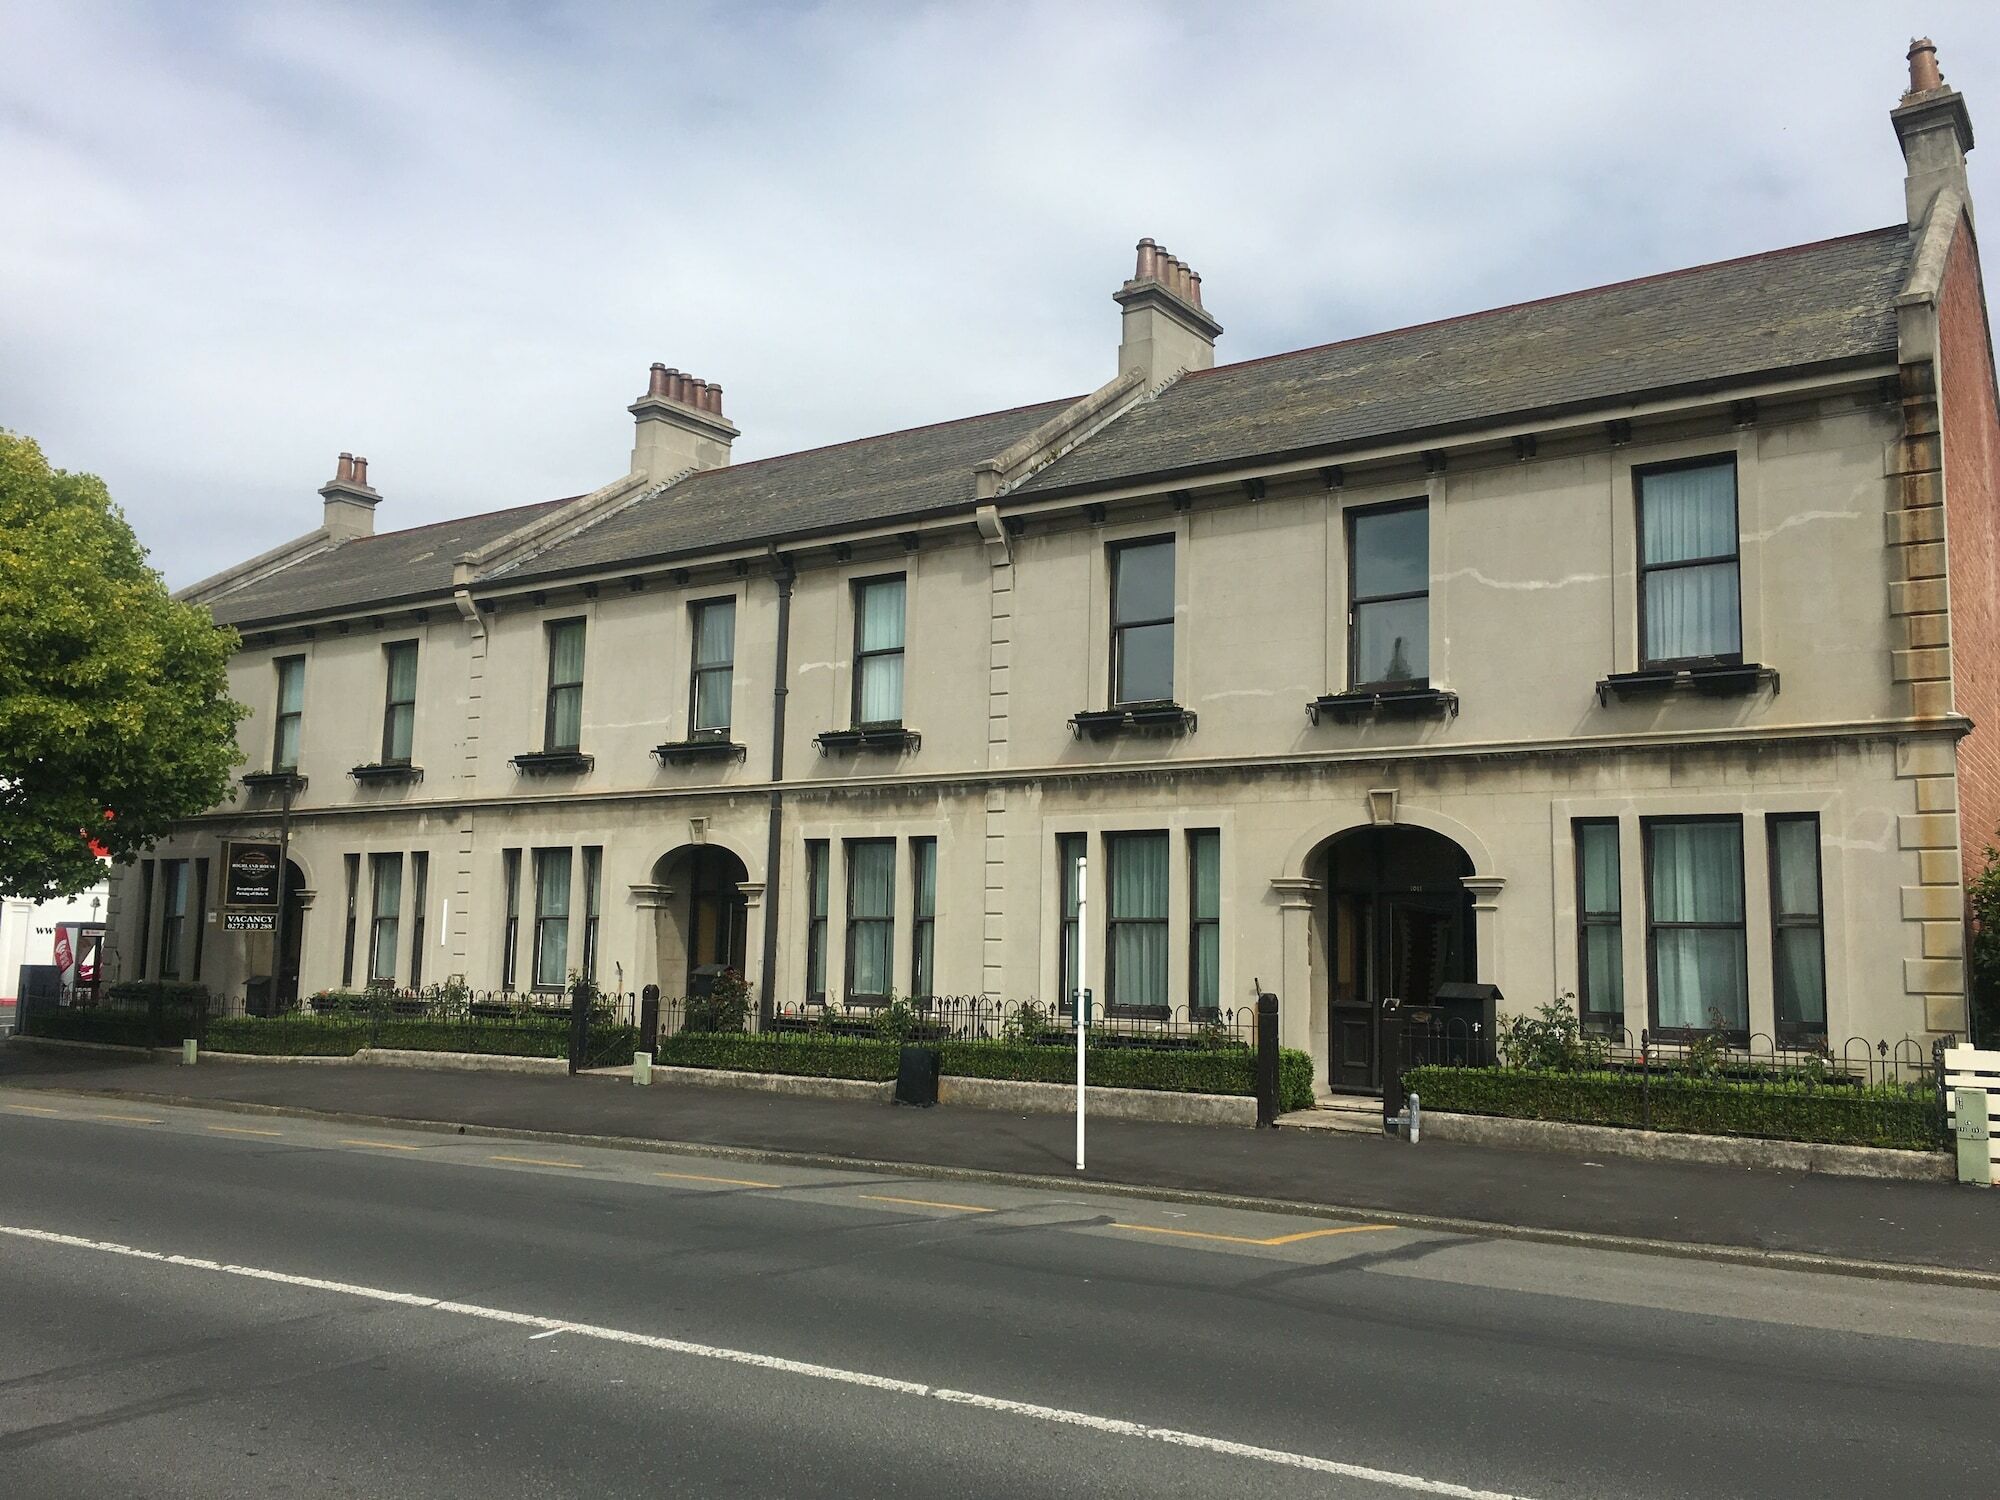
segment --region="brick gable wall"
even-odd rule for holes
[[[1939,299],[1939,366],[1953,705],[1976,726],[1958,746],[1960,845],[1965,878],[1968,882],[1983,862],[1986,845],[2000,845],[2000,423],[1988,321],[1976,245],[1970,225],[1961,222],[1948,258]]]

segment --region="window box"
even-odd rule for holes
[[[884,751],[913,751],[921,745],[920,733],[899,723],[874,723],[859,725],[851,729],[827,731],[815,737],[815,743],[822,755],[831,752]]]
[[[305,787],[306,779],[295,771],[268,771],[243,774],[239,779],[246,792],[254,794],[282,791],[288,786],[296,793]]]
[[[1127,734],[1185,734],[1196,730],[1197,714],[1171,701],[1128,705],[1100,711],[1079,711],[1068,720],[1073,734],[1077,738],[1099,739]]]
[[[594,766],[594,757],[576,750],[555,750],[523,753],[513,757],[511,762],[520,773],[532,775],[573,774],[588,771]]]
[[[414,782],[423,778],[423,769],[406,762],[384,762],[353,767],[348,774],[359,783],[390,783],[403,781]]]
[[[747,760],[747,747],[732,741],[726,733],[720,736],[705,735],[678,742],[667,742],[654,747],[653,754],[662,765],[678,765],[730,759]]]
[[[1402,687],[1366,689],[1320,696],[1306,705],[1309,717],[1315,726],[1326,720],[1341,723],[1377,718],[1408,718],[1455,717],[1458,710],[1458,695],[1425,684]]]
[[[1613,700],[1632,701],[1664,696],[1676,692],[1693,692],[1704,696],[1721,697],[1750,695],[1768,686],[1774,695],[1779,689],[1779,674],[1775,669],[1753,663],[1721,661],[1675,667],[1665,666],[1609,675],[1597,683],[1596,692],[1601,706]]]

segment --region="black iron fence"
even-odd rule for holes
[[[1018,1044],[1075,1045],[1074,1017],[1070,1009],[979,995],[951,995],[865,1005],[822,1002],[779,1006],[765,1029],[830,1037],[921,1042],[992,1042]],[[1253,1006],[1208,1010],[1168,1007],[1110,1012],[1095,1009],[1088,1020],[1092,1046],[1177,1050],[1251,1047],[1256,1039],[1256,1013]]]
[[[1841,1041],[1708,1032],[1582,1031],[1546,1013],[1541,1017],[1506,1017],[1494,1031],[1452,1020],[1425,1020],[1406,1025],[1384,1037],[1391,1108],[1400,1110],[1410,1074],[1424,1079],[1424,1107],[1662,1130],[1921,1147],[1943,1143],[1945,1122],[1941,1041],[1852,1037]]]
[[[203,986],[165,981],[115,984],[99,992],[68,992],[32,988],[19,998],[18,1028],[23,1036],[137,1047],[177,1046],[187,1037],[201,1038],[218,1002]]]

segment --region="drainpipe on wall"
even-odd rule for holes
[[[759,1005],[760,1027],[769,1025],[775,1014],[775,976],[781,908],[782,794],[778,787],[783,778],[788,677],[789,620],[795,572],[791,559],[774,548],[770,551],[778,593],[774,672],[772,738],[767,847],[763,903],[763,932]]]

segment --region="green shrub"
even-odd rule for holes
[[[654,1060],[660,1065],[876,1081],[894,1080],[898,1069],[899,1045],[891,1041],[831,1037],[811,1032],[681,1032],[660,1039]]]
[[[126,981],[107,987],[105,1001],[114,1006],[147,1007],[157,998],[163,1007],[180,1008],[206,1007],[213,1001],[209,990],[202,984],[163,980]]]
[[[206,1045],[210,1050],[273,1056],[350,1056],[365,1047],[514,1056],[562,1058],[568,1056],[569,1024],[567,1016],[527,1017],[517,1020],[467,1022],[387,1015],[374,1019],[365,1014],[298,1014],[271,1018],[247,1017],[218,1018],[208,1023]],[[593,1045],[602,1040],[605,1053],[628,1058],[638,1048],[636,1027],[593,1028]]]
[[[1538,1072],[1510,1069],[1422,1067],[1404,1074],[1405,1084],[1429,1110],[1654,1130],[1925,1150],[1936,1149],[1940,1142],[1930,1091],[1917,1085],[1817,1085],[1810,1082],[1745,1084],[1675,1073],[1652,1076],[1643,1086],[1639,1076],[1621,1072]]]

